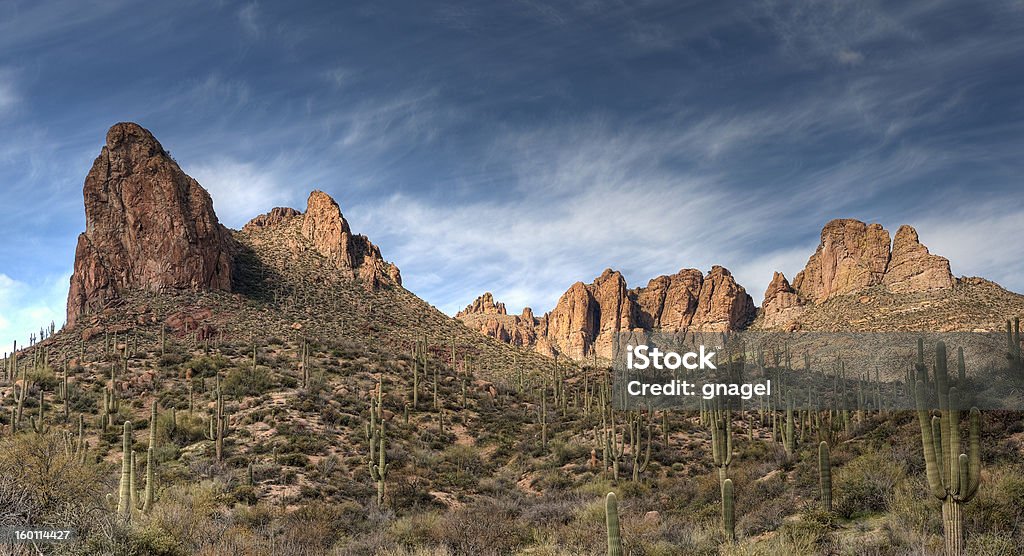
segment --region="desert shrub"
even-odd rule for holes
[[[444,527],[448,534],[448,544],[455,554],[482,555],[482,556],[512,554],[517,552],[529,539],[529,531],[518,519],[518,509],[506,501],[485,499],[449,512],[444,517]]]
[[[870,452],[854,459],[839,470],[833,483],[833,498],[834,508],[838,515],[849,518],[861,515],[888,511],[892,497],[891,494],[896,485],[905,477],[903,467],[894,461],[884,452]]]
[[[394,521],[389,528],[389,534],[395,541],[404,547],[409,548],[427,546],[437,546],[443,544],[446,534],[444,527],[445,523],[441,515],[436,512],[423,512],[401,518]]]
[[[1017,530],[1024,522],[1024,469],[1018,465],[993,469],[981,484],[975,498],[964,511],[965,527],[968,531],[972,530],[1008,533]]]
[[[968,536],[966,540],[966,553],[975,556],[1000,556],[1010,554],[1021,554],[1024,549],[1020,539],[1014,539],[1005,535],[989,533],[974,535]]]
[[[165,369],[174,367],[185,362],[186,359],[184,355],[179,353],[169,352],[161,356],[158,361],[158,366]]]
[[[36,526],[58,528],[72,527],[84,535],[90,531],[98,513],[102,514],[106,505],[105,496],[112,489],[106,482],[107,466],[88,462],[82,463],[77,455],[70,451],[63,434],[53,431],[44,435],[29,433],[17,435],[0,443],[0,524],[30,523]]]
[[[230,363],[224,356],[216,356],[214,357],[204,356],[198,358],[192,359],[185,364],[185,368],[192,371],[193,378],[212,377],[220,370],[228,366]]]
[[[246,368],[229,370],[222,383],[222,388],[225,394],[236,399],[248,396],[258,396],[272,389],[276,384],[270,371],[265,367],[258,367],[254,369],[247,367]]]

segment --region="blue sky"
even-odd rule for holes
[[[822,223],[838,216],[916,227],[932,251],[951,258],[954,273],[987,277],[1024,292],[1023,196],[1024,155],[1024,2],[893,2],[787,0],[750,2],[610,1],[233,3],[229,2],[0,2],[0,346],[55,320],[60,327],[77,234],[84,230],[81,185],[111,123],[132,119],[151,129],[188,172],[211,191],[220,220],[234,228],[276,205],[303,207],[307,193],[317,187],[334,195],[356,232],[366,233],[400,267],[408,289],[451,314],[488,289],[517,312],[524,305],[547,311],[574,280],[588,281],[608,266],[621,270],[633,286],[685,267],[728,266],[759,302],[774,269],[793,277],[814,249]]]

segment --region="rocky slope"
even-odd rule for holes
[[[105,144],[85,181],[86,231],[80,235],[68,301],[68,320],[63,337],[89,340],[136,327],[161,327],[175,335],[226,340],[293,331],[306,337],[345,336],[347,340],[408,351],[415,339],[425,338],[448,345],[454,340],[471,353],[489,352],[496,364],[514,359],[511,348],[476,335],[403,288],[399,268],[383,258],[379,248],[364,235],[354,234],[335,200],[321,190],[310,193],[304,212],[280,206],[252,219],[239,232],[226,229],[217,219],[210,196],[197,181],[185,174],[150,132],[135,123],[118,123],[109,130]]]
[[[576,282],[560,298],[554,309],[537,319],[527,307],[521,316],[507,315],[504,304],[495,302],[491,294],[486,293],[456,315],[468,326],[496,339],[516,345],[530,347],[545,355],[564,355],[574,359],[583,359],[594,355],[604,358],[611,357],[615,336],[621,333],[659,331],[673,332],[693,328],[711,331],[737,330],[744,327],[754,318],[755,308],[750,297],[725,268],[716,265],[706,276],[697,269],[684,269],[673,275],[655,277],[644,287],[629,289],[621,273],[608,268],[590,284]]]

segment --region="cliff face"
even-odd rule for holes
[[[890,234],[879,224],[868,225],[860,221],[849,219],[838,219],[827,223],[821,233],[821,242],[803,270],[795,276],[793,286],[806,299],[817,302],[838,295],[855,292],[881,282],[888,264],[890,251]]]
[[[763,328],[799,329],[802,325],[802,317],[806,310],[847,295],[862,294],[871,289],[880,287],[888,294],[907,296],[916,294],[941,295],[943,291],[951,290],[957,282],[951,273],[948,259],[932,254],[921,244],[915,228],[905,225],[900,227],[891,243],[889,233],[880,224],[871,224],[849,219],[839,219],[827,223],[821,233],[821,242],[791,286],[781,273],[776,273],[766,292],[759,315],[759,326]],[[849,315],[852,320],[863,319],[869,311],[865,306],[863,315]],[[864,303],[872,299],[868,295]]]
[[[952,288],[955,282],[951,272],[948,259],[930,253],[928,249],[919,242],[917,231],[911,226],[903,225],[898,229],[894,239],[889,263],[882,282],[890,291],[898,293],[948,289]]]
[[[457,315],[460,320],[483,333],[503,341],[531,347],[546,355],[560,354],[575,359],[582,359],[595,355],[606,358],[611,357],[616,335],[623,332],[676,331],[692,328],[709,331],[735,330],[745,327],[753,318],[756,310],[750,297],[725,268],[716,266],[706,276],[696,269],[684,269],[676,274],[654,278],[644,287],[629,289],[621,273],[610,269],[606,270],[590,284],[576,282],[560,298],[554,309],[537,320],[528,307],[521,316],[512,317],[487,310],[488,305],[504,308],[487,293]]]
[[[339,270],[361,279],[366,289],[375,290],[390,284],[401,285],[401,278],[398,266],[385,262],[378,247],[369,241],[366,236],[353,234],[338,205],[329,195],[321,191],[313,191],[308,198],[306,211],[302,221],[302,235],[311,243],[314,250],[327,259]]]
[[[86,231],[79,236],[67,307],[67,324],[72,327],[83,315],[99,311],[126,290],[137,289],[157,292],[169,290],[230,290],[232,281],[232,255],[234,244],[229,232],[218,222],[209,194],[192,178],[185,174],[149,131],[133,123],[119,123],[108,131],[105,144],[86,178],[84,188]]]
[[[209,194],[197,181],[185,174],[150,132],[135,123],[118,123],[108,131],[105,144],[85,180],[84,190],[86,229],[78,240],[67,305],[67,325],[74,326],[85,315],[99,312],[129,291],[232,291],[234,258],[241,248],[231,232],[219,223]],[[310,194],[305,213],[289,208],[276,208],[246,224],[243,234],[267,233],[270,241],[284,241],[297,250],[310,250],[319,254],[340,277],[359,280],[367,290],[402,284],[399,268],[383,259],[379,249],[364,236],[352,233],[336,202],[327,194],[317,190]],[[275,236],[277,231],[298,227],[298,232]]]
[[[870,224],[850,219],[839,219],[828,222],[821,233],[821,242],[804,269],[794,278],[793,287],[806,301],[821,302],[838,295],[853,293],[883,283],[890,291],[902,293],[952,288],[954,281],[947,259],[929,253],[928,249],[920,243],[916,229],[906,225],[900,227],[892,243],[888,232],[880,224]]]

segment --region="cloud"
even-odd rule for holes
[[[978,276],[992,280],[1013,291],[1024,293],[1024,243],[1012,239],[1020,236],[1020,225],[1024,220],[1024,209],[1001,202],[970,203],[961,198],[957,203],[955,199],[947,199],[941,214],[929,214],[914,222],[922,243],[929,247],[930,252],[949,258],[954,275]]]
[[[58,329],[63,326],[70,274],[49,277],[38,282],[28,283],[16,280],[0,272],[0,351],[5,351],[16,339],[19,345],[26,345],[31,334],[39,335],[40,328],[47,328],[52,321]]]
[[[0,68],[0,116],[3,116],[14,111],[21,99],[15,84],[15,73],[12,69]]]
[[[514,309],[528,304],[539,311],[550,309],[561,293],[576,280],[588,281],[609,265],[623,272],[631,285],[643,285],[652,277],[686,268],[709,269],[714,263],[740,269],[752,250],[748,242],[764,233],[764,221],[748,216],[753,213],[783,215],[790,200],[755,191],[737,195],[715,170],[683,173],[669,164],[684,145],[670,135],[638,133],[597,124],[573,128],[512,134],[493,147],[513,169],[513,184],[498,195],[467,202],[446,199],[432,200],[394,194],[383,204],[357,206],[351,212],[353,223],[385,247],[385,256],[395,260],[403,270],[407,286],[451,314],[461,308],[477,294],[489,289]],[[772,270],[756,281],[754,274],[763,264],[745,273],[752,281],[766,287]],[[793,260],[791,253],[785,252],[766,259],[767,263]]]
[[[277,170],[274,162],[264,166],[223,157],[217,157],[195,165],[188,166],[185,170],[209,191],[213,200],[215,210],[222,223],[232,228],[239,229],[252,218],[277,206],[287,206],[297,200],[293,191],[277,178]]]
[[[836,57],[841,64],[849,66],[856,66],[862,64],[865,58],[862,53],[844,47],[837,52]]]
[[[258,3],[253,2],[246,5],[239,9],[237,15],[239,23],[246,34],[251,38],[260,36],[262,34],[261,13]]]

